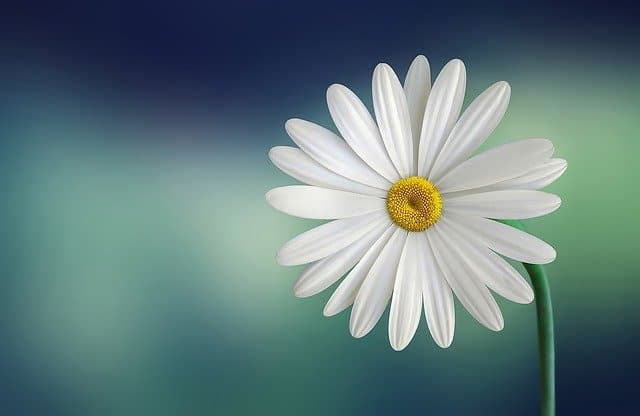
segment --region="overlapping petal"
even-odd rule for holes
[[[547,243],[532,235],[507,225],[488,219],[477,216],[468,215],[450,212],[446,217],[457,227],[468,236],[476,239],[483,243],[492,250],[505,256],[521,262],[536,264],[546,264],[552,262],[556,257],[556,252],[554,248]]]
[[[355,299],[350,318],[350,333],[357,338],[365,336],[376,324],[382,315],[392,294],[395,279],[401,254],[408,232],[400,228],[396,228],[395,232],[371,267]]]
[[[359,289],[374,263],[389,240],[398,227],[390,226],[367,251],[362,258],[347,275],[343,281],[338,286],[328,301],[322,313],[326,316],[332,316],[342,311],[350,306],[354,301]]]
[[[401,177],[411,176],[413,172],[413,140],[411,130],[411,121],[406,97],[399,80],[392,68],[386,64],[379,64],[374,71],[372,83],[373,104],[379,129],[386,149],[389,156]]]
[[[426,234],[439,265],[444,274],[448,284],[467,311],[479,322],[489,329],[496,331],[503,329],[504,321],[500,310],[495,300],[479,276],[472,260],[460,249],[459,238],[452,238],[452,233],[446,232],[446,227],[440,221]]]
[[[420,233],[417,240],[420,264],[419,271],[421,276],[424,310],[429,330],[436,344],[443,348],[449,347],[453,340],[455,324],[455,311],[452,291],[447,282],[442,271],[437,262],[433,251],[425,233]]]
[[[453,227],[450,221],[443,217],[442,224],[447,226],[449,232],[447,236],[465,255],[468,259],[470,264],[473,264],[477,277],[491,289],[502,296],[516,303],[530,303],[533,299],[534,295],[530,286],[519,273],[503,259],[488,248],[488,247],[474,239],[468,239],[463,229]]]
[[[329,110],[336,126],[344,139],[358,156],[383,177],[392,182],[397,181],[400,177],[388,155],[378,127],[365,106],[353,92],[343,85],[339,84],[332,84],[327,91],[327,102]]]
[[[420,272],[420,257],[424,254],[418,251],[418,240],[422,234],[414,233],[408,233],[398,266],[394,285],[389,317],[389,337],[392,348],[399,351],[405,348],[412,339],[417,329],[421,315],[422,303],[422,284]]]
[[[431,88],[431,84],[430,67],[427,58],[422,55],[418,55],[412,62],[407,73],[404,83],[404,91],[406,96],[411,122],[411,127],[413,143],[413,156],[414,170],[411,175],[418,175],[418,156],[421,130],[427,101]]]
[[[520,189],[537,190],[541,189],[551,184],[563,174],[567,168],[567,163],[565,159],[553,158],[533,168],[524,174],[520,176],[510,179],[488,186],[486,190]]]
[[[385,200],[381,198],[350,192],[305,185],[293,185],[271,189],[266,195],[267,202],[276,209],[293,216],[312,219],[338,219],[358,216],[385,209]]]
[[[466,190],[491,185],[523,175],[546,161],[553,153],[554,148],[552,143],[545,139],[526,139],[507,143],[477,155],[463,162],[435,182],[438,188],[444,193]]]
[[[466,84],[466,71],[463,62],[457,58],[446,64],[436,79],[428,97],[422,124],[419,147],[418,166],[418,176],[429,177],[431,170],[436,159],[440,153],[445,142],[457,120],[463,103]]]
[[[386,227],[391,223],[385,211],[377,211],[363,216],[342,219],[333,221],[319,226],[305,232],[290,240],[281,247],[277,254],[276,259],[278,263],[285,266],[290,265],[297,265],[309,263],[331,255],[352,244],[376,227]]]
[[[500,190],[496,191],[483,192],[457,196],[443,195],[445,210],[488,218],[501,219],[524,219],[538,217],[552,212],[559,208],[561,201],[558,196],[540,191],[524,190]]]
[[[465,111],[455,125],[438,155],[430,172],[430,178],[437,180],[467,158],[482,144],[498,125],[507,109],[510,96],[510,87],[508,83],[501,81],[492,85],[475,99]]]
[[[367,234],[349,246],[338,252],[308,265],[299,277],[294,285],[293,290],[296,297],[309,297],[321,292],[337,281],[357,264],[361,260],[363,256],[390,226],[387,224],[387,228],[381,227],[376,227]]]
[[[346,178],[328,169],[317,162],[300,149],[294,147],[284,146],[276,146],[270,150],[269,157],[276,166],[282,171],[293,178],[307,184],[327,188],[340,190],[381,197],[386,197],[387,192],[381,189],[372,187]]]
[[[307,121],[299,119],[290,119],[285,124],[285,129],[294,142],[308,155],[324,167],[342,176],[369,186],[386,190],[392,183],[381,176],[354,153],[347,143],[328,129]]]

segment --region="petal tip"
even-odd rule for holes
[[[267,203],[269,203],[270,206],[274,189],[272,189],[265,193],[265,199]]]
[[[434,338],[434,340],[437,346],[443,349],[447,349],[448,348],[452,345],[453,337],[449,337],[451,338],[445,339]]]
[[[323,316],[328,317],[334,316],[337,312],[334,309],[330,303],[327,303],[324,308],[323,311]]]
[[[557,159],[559,174],[561,175],[567,170],[568,166],[568,162],[564,159]]]
[[[492,85],[486,90],[496,97],[495,99],[501,102],[508,103],[511,93],[511,88],[509,83],[505,81],[498,81]]]
[[[444,334],[438,330],[431,330],[430,326],[430,330],[432,338],[438,347],[443,348],[443,349],[448,348],[452,345],[454,334],[453,328],[444,328]]]
[[[285,244],[276,254],[276,263],[282,266],[293,266],[298,264],[294,260],[293,262],[290,255],[289,257],[286,251],[287,245]]]
[[[289,136],[293,139],[296,133],[296,131],[300,126],[300,124],[304,121],[298,118],[292,118],[285,121],[284,126],[285,130]]]
[[[549,252],[545,257],[539,264],[547,264],[551,263],[555,260],[557,256],[557,252],[556,251],[553,247],[549,246]]]
[[[388,338],[391,346],[394,351],[401,351],[406,348],[409,343],[411,339],[406,339],[407,336],[403,337],[402,331],[398,329],[397,325],[392,325],[390,322],[388,333]]]
[[[428,64],[428,60],[425,55],[421,54],[419,54],[413,59],[412,64],[417,64],[419,63],[424,64]]]
[[[303,284],[302,279],[298,278],[298,279],[294,284],[292,288],[292,292],[295,297],[300,298],[304,298],[309,296],[307,293],[306,289]]]
[[[533,302],[535,298],[535,296],[533,292],[532,292],[526,296],[523,303],[525,304],[529,304]]]
[[[335,83],[330,85],[327,89],[326,93],[327,99],[329,99],[334,96],[342,92],[347,89],[347,87],[343,85],[338,83]]]
[[[457,58],[455,58],[451,60],[445,65],[445,68],[448,67],[460,73],[466,72],[466,68],[464,63],[461,59]]]
[[[504,328],[504,321],[505,320],[501,319],[500,320],[496,322],[492,322],[488,327],[489,329],[493,331],[498,332],[502,331]]]
[[[353,328],[355,329],[350,329],[350,331],[351,335],[355,338],[361,338],[365,336],[366,335],[366,331],[365,331],[361,328]]]
[[[382,62],[377,64],[374,70],[374,72],[384,71],[388,71],[392,69],[391,68],[390,65],[384,62]]]
[[[403,350],[407,347],[408,343],[409,342],[402,342],[399,340],[390,338],[390,344],[393,350],[399,352]]]
[[[275,162],[274,158],[275,160],[277,157],[277,153],[283,150],[281,150],[280,149],[284,147],[286,146],[275,146],[271,148],[270,148],[268,152],[268,157],[274,164]]]
[[[354,338],[361,338],[365,336],[369,332],[367,328],[356,318],[356,314],[357,310],[355,311],[352,310],[349,327],[350,333]]]
[[[511,89],[510,84],[506,81],[499,81],[494,84],[494,88],[499,89],[502,93],[502,91],[510,93]]]

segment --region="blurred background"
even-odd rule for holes
[[[325,103],[325,87],[337,81],[352,87],[370,106],[370,77],[375,64],[388,61],[402,77],[417,53],[429,57],[433,78],[448,59],[464,59],[468,73],[467,102],[494,81],[507,79],[512,87],[510,111],[484,147],[523,137],[551,137],[558,156],[569,160],[569,171],[548,189],[563,196],[563,207],[553,215],[527,222],[532,232],[556,246],[559,258],[549,266],[557,329],[557,382],[559,414],[631,414],[637,407],[637,380],[640,370],[640,284],[636,264],[640,230],[637,156],[640,152],[640,31],[633,3],[557,4],[388,2],[384,4],[332,2],[112,2],[17,2],[4,5],[0,21],[0,169],[4,193],[3,272],[0,278],[0,409],[4,415],[73,415],[211,414],[218,415],[537,415],[538,389],[535,306],[501,302],[506,324],[502,333],[488,332],[459,307],[454,346],[442,351],[430,338],[423,318],[414,341],[400,354],[388,346],[386,314],[371,335],[357,341],[348,334],[348,311],[328,320],[321,313],[330,291],[309,299],[294,299],[290,289],[301,268],[279,267],[274,260],[277,247],[314,223],[280,214],[266,205],[263,194],[271,187],[294,183],[267,161],[269,147],[292,144],[282,128],[286,118],[302,117],[333,128]]]

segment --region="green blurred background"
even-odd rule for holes
[[[603,414],[634,409],[640,350],[640,286],[635,265],[639,241],[637,156],[640,152],[640,99],[638,33],[626,8],[611,5],[607,10],[538,5],[518,10],[499,5],[457,7],[418,5],[375,6],[318,4],[305,11],[302,4],[205,6],[197,3],[169,7],[139,3],[124,5],[15,8],[8,11],[2,43],[5,59],[0,73],[2,120],[2,176],[6,191],[0,360],[2,404],[6,414],[70,414],[363,415],[378,414],[481,415],[537,415],[537,360],[534,306],[501,302],[506,328],[498,334],[484,329],[458,307],[454,346],[442,351],[430,338],[423,318],[414,341],[400,354],[388,346],[386,314],[371,335],[356,341],[348,333],[348,311],[328,320],[320,313],[331,291],[303,300],[294,298],[290,289],[301,268],[278,267],[274,259],[277,247],[314,223],[289,217],[266,206],[263,193],[273,187],[294,182],[269,163],[266,152],[274,145],[291,145],[282,126],[288,117],[303,117],[332,127],[324,102],[324,88],[335,81],[349,85],[370,105],[370,74],[376,62],[387,61],[403,76],[416,53],[429,57],[433,77],[449,58],[462,57],[468,69],[467,102],[495,80],[507,79],[513,88],[509,112],[484,147],[527,136],[553,139],[557,156],[568,159],[569,169],[549,190],[562,196],[563,206],[555,214],[527,222],[531,231],[557,247],[558,259],[549,266],[557,329],[559,414]],[[299,16],[318,16],[302,23]]]

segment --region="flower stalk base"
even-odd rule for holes
[[[535,296],[535,300],[537,316],[538,346],[539,350],[540,394],[541,416],[555,416],[555,350],[554,335],[553,314],[549,283],[543,266],[538,264],[534,264],[522,263],[530,277]],[[527,231],[521,222],[504,220],[504,223],[524,231]]]

